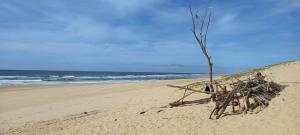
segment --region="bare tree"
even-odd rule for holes
[[[208,31],[211,21],[212,14],[211,10],[208,10],[208,8],[200,18],[199,19],[197,11],[193,11],[191,6],[189,6],[189,10],[191,15],[192,21],[192,32],[199,45],[202,52],[206,58],[208,63],[209,68],[210,80],[210,91],[212,92],[214,91],[213,84],[212,71],[213,73],[213,64],[211,61],[211,56],[209,56],[209,55],[206,48],[207,41],[207,37]],[[200,29],[196,30],[196,25],[198,24],[200,25]]]

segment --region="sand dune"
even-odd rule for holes
[[[269,78],[281,84],[288,85],[281,94],[281,95],[273,99],[269,107],[256,114],[249,114],[225,116],[218,120],[209,120],[208,117],[214,105],[213,103],[186,106],[173,108],[163,108],[169,103],[177,99],[182,95],[182,91],[176,91],[176,89],[166,87],[167,84],[183,85],[204,79],[192,80],[153,81],[136,83],[118,84],[61,85],[49,86],[36,86],[0,88],[0,134],[87,134],[126,134],[130,135],[135,134],[182,134],[237,135],[242,134],[251,135],[255,134],[262,135],[281,135],[285,134],[292,135],[300,135],[300,100],[298,96],[300,88],[300,61],[281,64],[274,66],[263,71]],[[195,94],[188,99],[190,100],[207,97],[207,95]]]

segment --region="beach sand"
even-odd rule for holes
[[[238,135],[242,134],[247,135],[300,135],[300,101],[299,97],[300,85],[300,61],[297,61],[274,66],[263,71],[272,80],[287,86],[280,95],[272,100],[269,107],[256,114],[248,114],[225,116],[217,120],[212,120],[208,119],[210,113],[214,107],[213,103],[186,106],[170,108],[164,107],[182,96],[183,92],[166,86],[167,84],[180,85],[180,86],[194,82],[208,79],[191,79],[152,81],[118,84],[74,84],[43,86],[20,86],[16,87],[0,88],[0,134],[64,134],[68,135],[81,134],[120,134],[124,135],[143,134],[190,134],[221,135]],[[203,98],[209,96],[204,94],[195,94],[186,100]]]

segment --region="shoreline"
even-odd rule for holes
[[[0,92],[5,91],[7,91],[4,89],[21,89],[26,88],[24,89],[39,87],[49,87],[66,86],[86,86],[103,85],[110,85],[127,84],[135,84],[156,82],[173,81],[188,81],[199,80],[208,79],[208,77],[200,77],[196,78],[192,78],[178,79],[174,79],[156,80],[137,80],[133,81],[119,82],[115,82],[101,83],[103,82],[97,83],[98,82],[92,83],[86,83],[82,82],[78,83],[62,83],[44,84],[29,84],[11,85],[6,85],[0,86]],[[217,76],[215,77],[219,77],[221,76]]]
[[[0,70],[0,87],[18,86],[35,85],[44,85],[67,84],[97,84],[99,83],[104,84],[121,83],[136,82],[152,80],[164,80],[187,79],[193,79],[197,78],[206,77],[208,74],[184,73],[154,73],[156,72],[151,73],[147,73],[139,72],[141,73],[133,72],[97,72],[97,74],[91,74],[91,72],[74,71],[70,72],[66,71],[33,71],[27,72],[23,70],[11,71],[7,72]]]

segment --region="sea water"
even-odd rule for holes
[[[53,84],[76,83],[112,83],[133,82],[137,81],[156,80],[164,80],[181,79],[196,78],[205,76],[207,74],[202,74],[180,73],[168,73],[146,72],[112,72],[90,71],[57,71],[35,70],[0,70],[0,86],[15,85],[23,85],[46,84]]]

